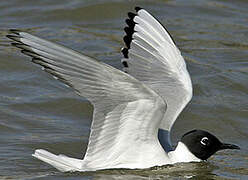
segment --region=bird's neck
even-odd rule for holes
[[[202,161],[202,160],[198,158],[193,154],[191,153],[184,143],[183,143],[179,141],[179,142],[175,150],[174,151],[170,151],[168,154],[169,157],[172,163],[185,162],[198,162]]]

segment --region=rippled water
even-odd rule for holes
[[[185,1],[181,0],[174,1],[160,0],[153,1],[97,0],[56,0],[50,1],[13,0],[9,1],[0,1],[0,158],[0,179],[164,179],[248,179],[248,87],[248,2],[244,0],[189,0]],[[120,49],[123,45],[122,41],[124,22],[127,12],[132,10],[137,5],[146,8],[164,24],[171,33],[186,59],[193,83],[194,89],[194,97],[177,121],[172,131],[174,145],[184,132],[196,128],[205,129],[215,134],[224,141],[241,146],[241,151],[223,151],[210,158],[208,162],[181,164],[148,170],[112,170],[88,173],[62,173],[50,166],[38,160],[34,159],[31,155],[36,148],[44,148],[54,153],[60,153],[79,158],[83,156],[86,148],[93,110],[89,102],[77,96],[73,91],[51,77],[34,64],[30,63],[30,58],[24,56],[15,48],[11,46],[9,41],[5,37],[9,28],[17,28],[65,45],[103,61],[121,69],[120,59],[121,59]]]

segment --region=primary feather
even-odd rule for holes
[[[187,71],[185,62],[168,31],[150,14],[145,10],[140,8],[136,8],[137,14],[129,13],[129,19],[126,20],[128,27],[126,27],[126,31],[127,35],[123,38],[126,44],[126,48],[123,48],[124,59],[122,61],[124,66],[123,70],[152,89],[165,100],[168,106],[164,119],[161,121],[160,128],[167,131],[160,140],[166,151],[171,148],[170,137],[170,130],[179,114],[190,100],[192,96],[192,83],[188,71]]]
[[[8,37],[16,41],[14,45],[22,49],[23,53],[33,57],[32,61],[44,67],[44,70],[56,77],[76,90],[79,95],[87,98],[93,104],[94,108],[93,118],[88,146],[82,165],[83,170],[91,170],[120,167],[124,168],[139,168],[151,167],[159,162],[151,160],[159,153],[164,153],[157,139],[158,127],[163,117],[166,110],[166,104],[155,92],[131,76],[106,64],[97,61],[91,58],[64,47],[39,38],[28,33],[11,30],[16,35],[9,35]],[[49,154],[42,150],[37,150],[34,156],[55,166],[59,163],[57,168],[61,170],[62,166],[66,171],[69,169],[60,165],[66,158],[62,159],[58,156]],[[57,160],[55,162],[49,158]],[[144,163],[145,160],[150,163]]]

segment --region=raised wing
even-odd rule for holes
[[[163,150],[158,141],[157,137],[158,127],[164,115],[166,108],[165,102],[152,90],[131,76],[108,65],[97,61],[91,58],[74,51],[61,46],[39,38],[28,33],[12,30],[12,34],[7,37],[17,42],[12,44],[17,47],[22,49],[22,53],[33,57],[32,62],[43,66],[45,71],[53,75],[66,84],[70,86],[81,96],[85,97],[93,104],[94,108],[93,120],[91,130],[87,151],[84,159],[84,163],[81,168],[90,170],[95,169],[119,167],[136,168],[141,168],[159,164],[147,164],[143,161],[148,158],[154,159],[158,152],[164,154]]]
[[[136,7],[136,14],[132,13],[128,13],[129,19],[125,20],[128,26],[124,29],[126,33],[124,40],[127,47],[122,49],[124,57],[122,61],[124,68],[123,70],[145,84],[152,89],[164,99],[167,104],[167,110],[164,118],[159,128],[166,130],[162,139],[163,146],[170,146],[170,141],[169,132],[177,117],[192,97],[192,86],[190,77],[188,71],[187,71],[185,62],[173,40],[166,29],[150,14],[146,10]]]

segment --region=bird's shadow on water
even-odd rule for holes
[[[111,180],[111,179],[115,180],[116,179],[120,180],[137,179],[167,179],[174,178],[179,179],[177,178],[188,179],[213,179],[217,177],[217,175],[213,173],[218,167],[208,162],[202,162],[200,163],[180,163],[172,165],[159,166],[147,169],[137,169],[133,170],[127,169],[116,169],[102,170],[91,172],[77,172],[61,174],[64,177],[80,179],[106,179]]]

